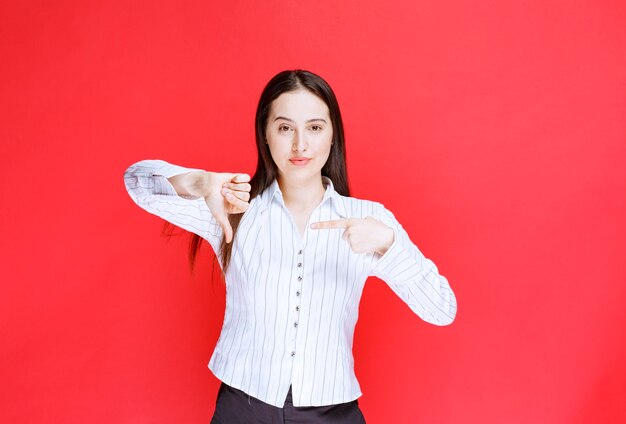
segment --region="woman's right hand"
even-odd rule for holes
[[[210,211],[221,226],[227,243],[232,242],[233,231],[228,218],[228,214],[237,214],[245,212],[249,205],[251,187],[249,183],[250,175],[242,174],[207,172],[191,172],[167,178],[179,194],[204,198]]]
[[[247,209],[249,205],[251,187],[249,183],[250,179],[250,175],[244,174],[216,173],[210,173],[209,181],[211,180],[209,193],[205,198],[207,205],[223,229],[225,238],[227,243],[232,242],[233,231],[228,218],[228,214],[237,214],[244,213]]]

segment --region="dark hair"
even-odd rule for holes
[[[256,170],[250,181],[251,186],[250,201],[270,186],[278,174],[277,168],[271,156],[269,147],[266,143],[266,134],[267,122],[272,103],[277,98],[283,93],[303,89],[307,90],[321,99],[327,105],[333,129],[333,142],[328,159],[321,171],[322,175],[328,177],[333,183],[335,189],[340,195],[349,196],[349,188],[347,175],[346,158],[343,124],[338,103],[334,93],[328,83],[317,75],[305,70],[291,70],[281,72],[272,78],[266,86],[261,94],[256,113],[255,125],[257,152],[257,165]],[[220,251],[215,253],[221,256],[224,275],[230,263],[231,253],[238,226],[243,214],[228,215],[233,231],[233,240],[228,244],[222,239]],[[192,234],[189,246],[189,259],[192,270],[202,240],[200,236]]]

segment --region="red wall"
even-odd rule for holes
[[[336,90],[345,120],[350,178],[355,196],[380,201],[393,211],[421,249],[450,281],[460,304],[456,323],[441,329],[420,321],[381,280],[369,280],[364,291],[355,338],[356,371],[364,392],[359,402],[369,423],[614,423],[626,421],[626,269],[624,262],[626,248],[626,3],[618,0],[487,2],[454,0],[394,1],[237,2],[175,1],[1,1],[0,6],[0,146],[1,176],[0,421],[8,423],[208,423],[219,383],[207,368],[223,320],[224,290],[219,280],[211,283],[211,256],[207,248],[195,276],[188,274],[184,236],[166,242],[160,235],[161,221],[136,207],[125,192],[121,173],[134,161],[150,157],[217,171],[252,172],[255,162],[253,114],[261,89],[271,76],[286,68],[307,68],[325,77]]]

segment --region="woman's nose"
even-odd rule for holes
[[[307,142],[303,133],[299,131],[296,131],[294,135],[294,139],[292,149],[295,152],[301,151],[305,151],[307,148],[308,143]]]

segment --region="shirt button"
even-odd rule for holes
[[[300,310],[299,306],[296,306],[296,311],[299,311]]]
[[[296,296],[300,296],[300,291],[297,291],[296,294]]]
[[[302,263],[298,263],[297,266],[297,267],[301,268],[299,267],[302,267]]]
[[[297,280],[298,278],[298,281],[302,281],[303,277],[302,276],[298,276]]]
[[[291,354],[292,357],[294,357],[296,353],[294,352],[296,351],[292,351]]]
[[[302,254],[303,252],[303,250],[299,250],[298,253],[298,254]]]
[[[296,327],[297,329],[298,323],[296,322],[294,322],[294,327]]]

